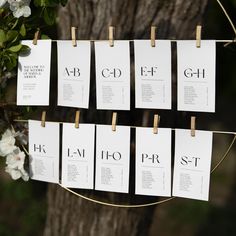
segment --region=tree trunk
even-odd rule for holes
[[[136,39],[149,38],[151,25],[157,26],[157,38],[162,39],[194,39],[196,25],[201,23],[203,16],[207,6],[208,0],[191,1],[179,0],[70,0],[65,8],[59,8],[59,20],[58,35],[60,39],[70,39],[70,26],[78,26],[78,39],[107,39],[109,25],[113,25],[116,27],[115,34],[115,39]],[[58,236],[93,235],[100,235],[104,236],[119,235],[129,236],[138,235],[148,235],[149,227],[153,220],[154,207],[135,209],[123,209],[103,206],[93,203],[87,201],[75,196],[56,185],[50,184],[48,190],[48,209],[47,220],[44,235],[49,236],[53,235]],[[95,75],[93,70],[91,78],[91,103],[89,111],[83,111],[83,118],[88,122],[92,122],[101,123],[110,122],[110,112],[95,111]],[[95,198],[101,198],[107,201],[124,202],[152,201],[156,198],[135,197],[132,185],[130,194],[120,194],[104,193],[93,191],[81,191],[91,195]],[[146,112],[132,110],[132,112],[121,113],[121,119],[125,125],[141,123],[146,126],[150,111]],[[131,80],[132,82],[132,97],[134,90],[134,77],[132,72]],[[173,75],[173,82],[177,81],[175,75]],[[66,112],[62,108],[61,113]],[[133,61],[131,60],[132,67],[133,69]],[[141,118],[141,122],[137,117]]]

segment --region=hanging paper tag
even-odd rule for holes
[[[137,194],[159,196],[171,196],[171,129],[161,128],[158,129],[158,134],[154,134],[152,128],[136,128],[136,167],[135,174],[136,178],[135,183],[135,193]]]
[[[184,130],[176,129],[175,154],[174,176],[173,181],[173,195],[175,196],[194,199],[203,200],[207,201],[209,193],[210,171],[211,164],[212,148],[212,141],[213,137],[212,132],[208,131],[200,131],[196,130],[195,136],[191,137],[190,130]]]
[[[91,124],[80,124],[79,128],[75,128],[75,124],[63,123],[63,136],[62,159],[62,185],[67,187],[74,188],[93,189],[94,173],[94,143],[95,125]]]
[[[177,43],[178,59],[177,57],[178,65],[178,110],[183,111],[210,112],[215,112],[215,72],[216,50],[216,45],[215,41],[211,40],[201,40],[201,47],[199,48],[196,47],[196,41],[191,40],[187,41],[178,41]]]
[[[129,183],[129,174],[130,152],[130,127],[120,126],[116,126],[116,131],[112,131],[111,126],[107,125],[97,125],[96,152],[96,174],[95,189],[105,191],[119,192],[128,193]]]
[[[90,41],[77,41],[77,46],[73,48],[71,41],[57,41],[58,57],[58,105],[63,106],[81,108],[89,108],[89,97],[90,75],[90,62],[91,58]]]
[[[155,47],[151,47],[150,40],[134,40],[135,58],[135,108],[156,109],[171,109],[171,42],[168,40],[156,40]]]
[[[20,54],[19,57],[18,64],[17,87],[17,105],[21,105],[32,106],[36,105],[41,106],[45,106],[49,105],[49,98],[50,76],[51,52],[51,40],[38,40],[37,45],[33,45],[31,40],[25,40],[21,43],[30,47],[30,51],[26,54]]]
[[[41,126],[41,121],[37,121],[29,120],[29,143],[30,165],[30,174],[32,179],[37,180],[48,182],[59,183],[59,124],[57,123],[46,122],[45,128]]]
[[[97,109],[102,109],[125,110],[130,110],[130,60],[129,41],[115,41],[113,47],[110,46],[108,42],[95,42],[96,70],[96,81],[97,103]]]

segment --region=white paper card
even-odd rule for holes
[[[30,164],[30,174],[32,179],[37,180],[48,182],[57,183],[59,182],[59,123],[46,122],[45,127],[41,127],[41,121],[37,121],[29,120],[29,142]]]
[[[110,46],[108,41],[103,42],[95,42],[96,70],[96,85],[97,109],[103,109],[126,110],[130,110],[130,60],[129,41],[115,41],[113,47]]]
[[[173,196],[202,200],[208,201],[209,195],[209,191],[210,173],[212,150],[212,143],[213,137],[212,132],[208,131],[200,131],[196,130],[196,136],[192,138],[190,130],[183,130],[177,129],[175,139],[175,162],[174,167],[173,190]]]
[[[23,54],[19,55],[18,62],[17,88],[17,105],[28,105],[32,106],[37,105],[45,106],[49,105],[49,98],[50,76],[51,52],[51,40],[38,40],[37,45],[33,45],[31,40],[25,40],[21,42],[24,45],[28,45],[31,50],[27,55]]]
[[[136,178],[135,183],[135,194],[158,196],[171,196],[171,129],[165,128],[158,128],[158,134],[153,134],[153,128],[136,128],[136,165],[135,174]]]
[[[109,125],[97,125],[96,128],[97,132],[96,145],[96,168],[95,189],[97,190],[117,192],[128,193],[129,185],[130,145],[130,127],[120,126],[116,126],[116,131],[112,131],[112,127]]]
[[[214,40],[201,40],[201,47],[197,49],[195,40],[191,40],[187,41],[177,41],[177,50],[178,54],[177,58],[178,64],[178,110],[183,111],[210,112],[215,112],[215,78],[216,44]]]
[[[171,42],[168,40],[156,40],[156,46],[152,48],[150,40],[134,40],[135,58],[135,108],[156,109],[171,109]]]
[[[77,46],[73,48],[72,42],[67,40],[68,41],[57,41],[58,57],[58,105],[61,106],[73,107],[82,108],[89,108],[89,97],[90,75],[90,66],[91,56],[90,41],[77,41]]]
[[[80,124],[79,128],[75,128],[75,125],[70,123],[63,123],[63,139],[62,154],[62,185],[67,187],[74,188],[93,189],[94,173],[94,154],[95,124]]]

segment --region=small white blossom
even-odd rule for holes
[[[21,170],[21,175],[23,176],[21,176],[24,181],[28,181],[29,179],[29,175],[24,169],[23,167]]]
[[[4,6],[6,4],[7,0],[0,0],[0,8]]]
[[[7,164],[9,168],[18,169],[22,169],[24,165],[25,155],[26,154],[18,149],[20,148],[17,148],[14,152],[7,155],[6,160],[6,164]]]
[[[29,176],[27,172],[24,169],[24,167],[25,153],[19,150],[21,149],[17,148],[14,152],[8,155],[7,154],[6,162],[7,166],[5,169],[5,171],[11,175],[12,179],[16,180],[20,178],[21,178],[25,181],[27,181],[29,180]]]
[[[17,179],[21,178],[22,175],[20,170],[16,169],[13,169],[7,166],[5,169],[6,172],[9,173],[13,180],[17,180]]]
[[[3,157],[13,152],[16,148],[15,144],[15,140],[14,133],[9,129],[8,128],[2,136],[2,139],[0,141],[0,156],[4,156]]]
[[[28,181],[29,180],[29,176],[27,172],[23,169],[25,168],[20,169],[16,169],[10,168],[8,165],[5,169],[6,172],[9,173],[13,180],[16,180],[22,178],[24,181]]]
[[[9,6],[10,4],[10,9],[13,13],[14,17],[18,18],[22,16],[27,17],[31,15],[31,11],[30,6],[29,8],[30,2],[32,0],[8,0]]]
[[[25,153],[20,150],[16,145],[15,147],[15,137],[20,136],[20,133],[13,130],[7,129],[2,136],[1,140],[0,141],[0,156],[6,157],[6,161],[7,167],[6,165],[5,171],[11,175],[12,179],[16,180],[20,178],[21,178],[25,181],[29,181],[29,176],[27,172],[24,169]]]

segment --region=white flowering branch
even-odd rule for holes
[[[0,0],[0,8],[5,7],[5,6],[10,8],[9,9],[12,11],[14,17],[18,18],[22,16],[25,17],[29,17],[31,14],[31,10],[29,6],[31,1],[32,0]]]
[[[15,137],[19,134],[14,131],[14,130],[7,129],[3,135],[0,141],[0,156],[5,157],[6,157],[6,163],[7,165],[5,169],[6,172],[9,173],[12,178],[12,179],[16,180],[20,178],[21,178],[25,181],[29,181],[29,176],[27,172],[25,171],[24,166],[25,158],[25,154],[24,152],[20,150],[20,148],[15,145],[16,141]]]

